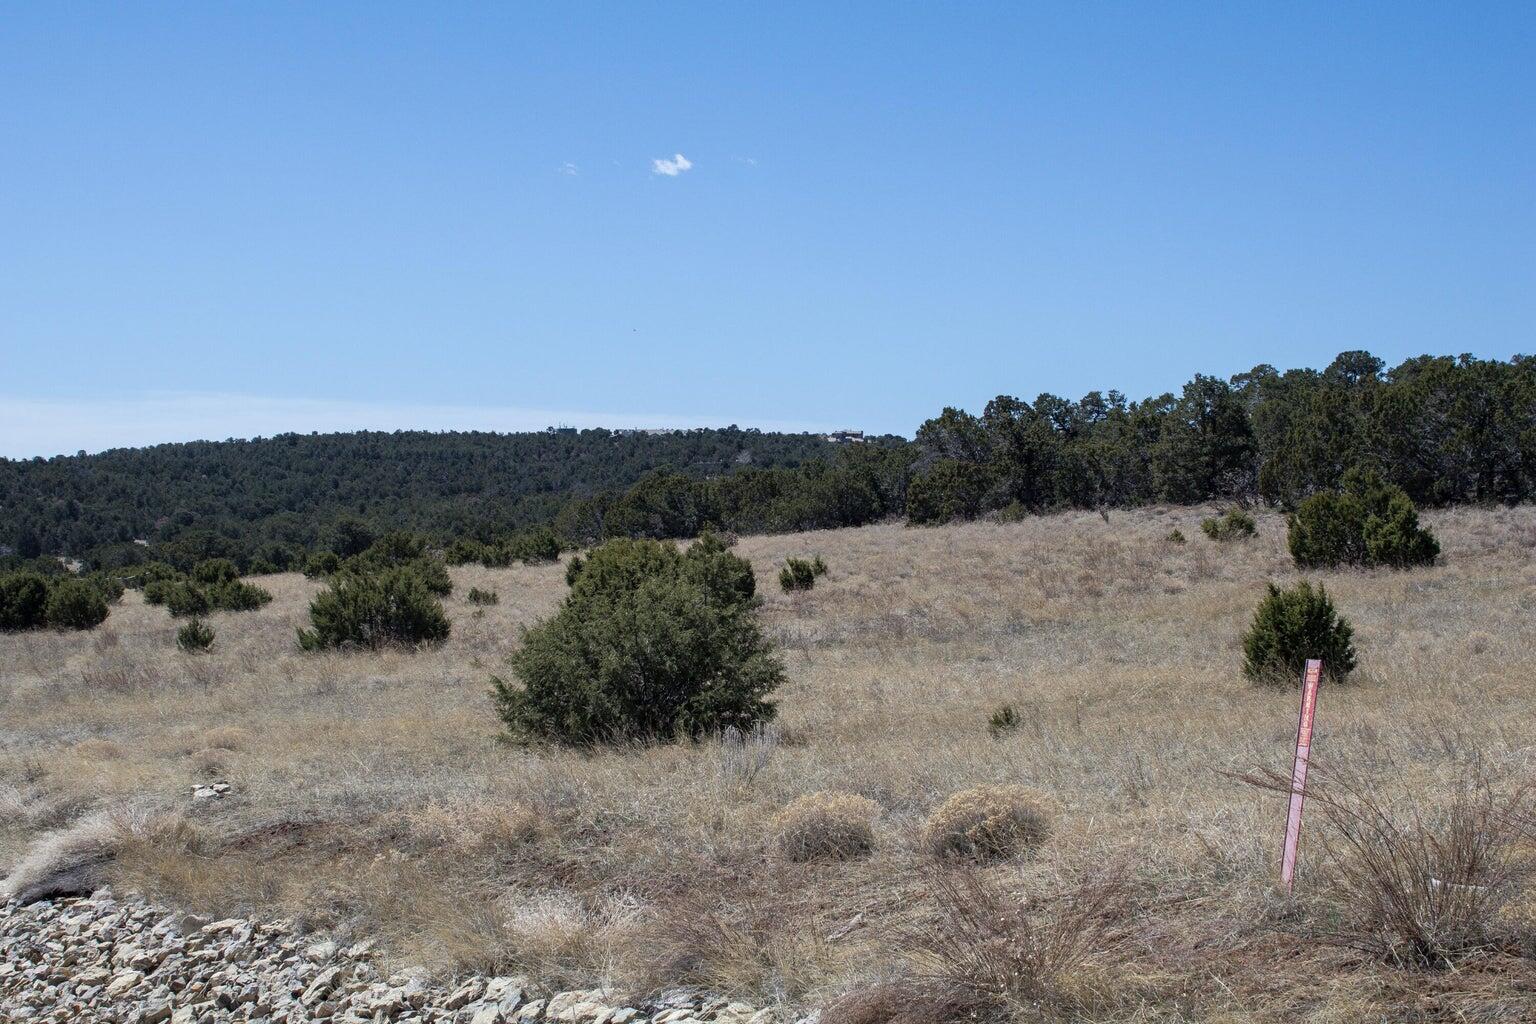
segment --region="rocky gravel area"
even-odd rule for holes
[[[382,976],[366,943],[344,946],[299,936],[283,925],[235,918],[217,921],[172,912],[101,890],[87,897],[0,904],[0,1021],[107,1022],[114,1024],[202,1024],[206,1022],[445,1022],[469,1024],[795,1024],[792,1017],[690,991],[676,991],[639,1005],[626,1005],[600,991],[540,992],[528,981],[513,977],[473,977],[442,986],[418,971]]]

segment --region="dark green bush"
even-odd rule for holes
[[[426,538],[406,531],[392,531],[377,539],[365,550],[355,557],[355,562],[370,568],[380,568],[404,565],[422,559],[427,553]]]
[[[483,590],[479,588],[471,587],[465,599],[471,604],[483,606],[495,605],[499,603],[499,596],[495,590]]]
[[[1180,529],[1175,528],[1166,535],[1165,540],[1166,542],[1177,545],[1183,545],[1187,542],[1185,536]]]
[[[255,610],[272,601],[272,595],[263,588],[240,580],[233,580],[205,588],[210,607],[214,609],[233,611]]]
[[[106,619],[109,611],[107,602],[99,590],[83,580],[73,579],[61,579],[53,582],[49,588],[46,616],[47,624],[55,628],[83,630],[92,628]]]
[[[755,622],[756,598],[744,593],[751,566],[727,551],[695,544],[699,554],[684,557],[673,545],[647,540],[614,540],[594,550],[586,558],[557,614],[529,630],[510,662],[521,686],[494,679],[494,695],[500,717],[516,736],[579,744],[637,739],[666,740],[716,733],[727,728],[748,729],[775,714],[767,696],[783,678],[783,669]]]
[[[153,579],[143,586],[143,595],[145,603],[151,605],[164,605],[172,589],[180,584],[177,580],[167,579]]]
[[[47,624],[47,609],[50,589],[48,578],[38,573],[23,571],[0,576],[0,630],[18,630],[39,628]]]
[[[1022,718],[1011,704],[1004,704],[994,710],[989,719],[989,732],[993,737],[997,738],[1017,730],[1022,723]]]
[[[585,559],[580,555],[573,555],[566,565],[565,579],[568,586],[573,586],[583,570],[585,563]]]
[[[426,589],[435,596],[444,597],[452,593],[453,585],[451,578],[444,564],[433,557],[423,557],[405,564],[402,568],[417,575]]]
[[[696,580],[713,592],[734,600],[751,601],[756,595],[755,575],[751,565],[746,559],[730,554],[726,540],[713,532],[707,531],[684,553],[685,570]]]
[[[306,650],[342,647],[410,646],[439,643],[447,639],[451,627],[440,603],[426,586],[420,573],[411,567],[391,567],[368,573],[348,571],[333,575],[328,588],[315,597],[309,610],[313,629],[298,631],[299,645]]]
[[[146,589],[151,583],[180,579],[183,575],[178,569],[164,562],[154,561],[141,564],[128,570],[129,575],[124,578],[126,585],[133,589]]]
[[[950,459],[943,459],[936,462],[927,472],[912,479],[907,488],[907,511],[909,523],[916,525],[937,525],[957,519],[973,518],[981,513],[983,501],[992,482],[985,468],[973,463]]]
[[[527,564],[545,564],[558,561],[562,546],[557,535],[548,526],[542,526],[515,536],[509,543],[510,552],[513,557]]]
[[[460,538],[451,542],[445,550],[444,559],[449,566],[457,566],[480,562],[487,556],[487,546],[476,539]]]
[[[193,618],[177,631],[177,645],[179,649],[188,653],[198,653],[210,649],[215,639],[215,633],[213,629],[205,624],[198,618]]]
[[[812,563],[806,560],[789,557],[779,573],[779,581],[782,589],[786,592],[809,590],[813,588],[817,574]]]
[[[322,551],[311,556],[304,564],[303,572],[306,577],[313,578],[327,577],[339,571],[341,564],[341,559],[336,553],[329,551]]]
[[[1356,655],[1352,642],[1353,630],[1347,621],[1338,615],[1324,588],[1302,581],[1284,592],[1271,583],[1243,639],[1245,657],[1244,672],[1251,679],[1275,685],[1295,684],[1299,679],[1306,660],[1316,658],[1323,660],[1325,673],[1332,679],[1343,680],[1356,666]]]
[[[1231,509],[1221,516],[1204,519],[1201,524],[1202,531],[1210,538],[1217,541],[1226,541],[1249,538],[1256,535],[1256,522],[1250,514],[1238,509]]]
[[[126,588],[122,579],[115,574],[96,570],[80,578],[85,582],[97,590],[109,604],[118,602],[125,592]]]
[[[1303,568],[1329,568],[1345,565],[1369,567],[1382,566],[1401,569],[1432,564],[1439,553],[1439,544],[1430,531],[1419,526],[1416,508],[1403,490],[1371,472],[1354,470],[1345,475],[1341,490],[1319,492],[1302,501],[1289,521],[1288,546],[1297,565]]]
[[[237,566],[229,559],[215,558],[196,563],[190,574],[192,580],[200,584],[213,585],[232,582],[240,576]]]
[[[206,589],[188,581],[165,583],[162,602],[173,617],[199,616],[208,614],[214,608]]]

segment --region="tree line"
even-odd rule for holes
[[[315,551],[356,548],[358,531],[414,530],[443,545],[462,538],[493,546],[539,525],[578,547],[615,537],[660,538],[696,536],[707,527],[751,534],[852,526],[898,517],[919,525],[980,516],[1217,500],[1294,508],[1311,494],[1338,488],[1352,470],[1398,485],[1418,505],[1529,500],[1536,495],[1536,359],[1420,356],[1390,368],[1366,351],[1343,352],[1323,370],[1258,367],[1227,379],[1198,374],[1179,391],[1132,402],[1118,391],[1093,392],[1075,401],[1044,393],[1031,401],[1000,394],[977,415],[951,407],[920,425],[912,442],[889,435],[861,445],[833,445],[814,434],[776,434],[733,428],[654,435],[598,430],[552,430],[529,434],[369,432],[159,446],[49,459],[0,460],[0,544],[10,538],[9,562],[63,554],[106,569],[155,559],[182,566],[227,557],[246,569],[297,568]]]

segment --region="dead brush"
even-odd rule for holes
[[[714,992],[791,1001],[802,999],[826,975],[827,965],[848,953],[839,942],[829,940],[822,926],[800,901],[788,894],[796,892],[792,885],[767,886],[749,895],[720,889],[717,882],[705,882],[657,904],[647,916],[633,943],[639,988],[650,991],[689,985]]]
[[[923,1015],[933,1017],[935,1008],[963,1008],[971,1019],[1005,1016],[1028,1020],[1073,1019],[1094,1013],[1111,999],[1104,964],[1095,962],[1118,941],[1118,929],[1124,926],[1126,887],[1118,868],[1079,881],[1070,891],[1049,899],[1009,893],[976,869],[930,870],[930,886],[938,913],[926,923],[909,927],[901,938],[912,973],[906,983]]]
[[[1403,968],[1448,969],[1472,955],[1529,945],[1510,931],[1510,908],[1526,895],[1536,874],[1536,792],[1526,785],[1500,796],[1485,782],[1474,781],[1457,790],[1443,805],[1429,809],[1393,802],[1365,777],[1348,771],[1321,773],[1314,761],[1307,787],[1307,810],[1315,842],[1320,896],[1330,919],[1320,938]],[[1262,789],[1290,794],[1291,778],[1268,770],[1242,777]]]

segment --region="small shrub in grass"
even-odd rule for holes
[[[1201,524],[1202,531],[1213,540],[1220,542],[1250,538],[1256,535],[1256,522],[1250,514],[1238,509],[1231,509],[1222,516],[1206,518]]]
[[[214,558],[197,563],[192,569],[191,578],[198,584],[212,585],[232,582],[239,578],[239,572],[232,560],[221,558]]]
[[[557,614],[525,632],[523,643],[510,660],[521,686],[492,679],[498,713],[515,736],[579,744],[635,739],[662,740],[699,736],[732,727],[745,730],[772,717],[775,708],[765,699],[783,678],[783,668],[755,621],[756,598],[743,596],[743,580],[751,566],[725,550],[686,557],[673,545],[647,540],[610,540],[589,554]]]
[[[272,594],[259,586],[238,580],[232,580],[208,587],[206,591],[210,606],[215,609],[233,611],[243,611],[254,610],[264,606],[272,600]]]
[[[1409,806],[1384,791],[1383,780],[1357,771],[1314,768],[1307,787],[1307,818],[1315,846],[1310,884],[1329,922],[1322,940],[1373,956],[1396,967],[1453,971],[1461,960],[1487,957],[1495,948],[1531,954],[1532,934],[1527,910],[1536,880],[1532,822],[1536,820],[1536,791],[1525,785],[1510,788],[1480,773],[1451,783],[1451,793],[1426,808],[1421,790]],[[1246,781],[1276,793],[1290,794],[1291,776],[1267,771],[1247,775]]]
[[[931,888],[938,915],[923,915],[910,927],[903,943],[918,970],[916,978],[895,981],[835,1003],[823,1018],[826,1024],[949,1024],[960,1021],[1057,1022],[1123,1020],[1122,991],[1113,968],[1096,960],[1125,942],[1124,922],[1130,918],[1128,892],[1122,870],[1112,867],[1063,884],[1065,889],[1047,898],[1011,890],[979,870],[951,870],[932,873]]]
[[[779,811],[773,822],[775,843],[782,856],[795,862],[848,860],[868,854],[874,847],[873,823],[881,810],[877,804],[859,795],[837,791],[823,791],[802,796]]]
[[[177,585],[177,581],[172,579],[155,579],[146,583],[143,588],[143,597],[146,604],[158,606],[165,604],[172,588]]]
[[[1439,553],[1439,544],[1430,531],[1419,526],[1416,508],[1403,489],[1381,480],[1375,473],[1355,470],[1345,475],[1340,491],[1319,492],[1302,501],[1290,519],[1287,544],[1297,565],[1303,568],[1331,568],[1341,566],[1386,567],[1402,569],[1433,564]]]
[[[127,571],[131,574],[124,578],[127,586],[134,589],[146,589],[151,583],[181,579],[183,574],[174,567],[164,562],[155,561],[136,566]]]
[[[1048,802],[1041,794],[1027,787],[1015,785],[986,785],[955,793],[929,817],[923,828],[923,845],[931,854],[943,858],[956,858],[985,862],[1009,858],[1019,854],[1031,852],[1044,842],[1050,831],[1050,814]]]
[[[64,579],[56,581],[50,586],[46,614],[47,624],[55,628],[82,630],[90,629],[104,621],[110,613],[107,602],[99,590],[82,580]]]
[[[575,554],[569,561],[566,566],[565,579],[567,586],[573,586],[583,570],[585,563],[584,557]]]
[[[472,587],[467,595],[467,601],[471,604],[483,606],[495,605],[499,603],[499,594],[493,590],[488,590]]]
[[[299,646],[306,650],[346,647],[410,646],[439,643],[447,639],[451,627],[440,603],[411,567],[391,567],[373,573],[343,572],[333,577],[328,587],[313,599],[310,610],[312,629],[298,631]]]
[[[205,589],[189,581],[181,581],[167,584],[163,593],[163,603],[173,617],[202,616],[213,610],[213,605]]]
[[[430,593],[439,597],[444,597],[450,595],[454,586],[444,564],[434,558],[423,557],[405,564],[403,568],[417,575],[425,589]]]
[[[1270,583],[1242,642],[1245,655],[1244,672],[1251,679],[1274,685],[1292,685],[1297,684],[1306,660],[1322,658],[1326,675],[1340,681],[1355,668],[1356,656],[1352,642],[1353,630],[1349,623],[1338,615],[1324,588],[1302,581],[1286,591]]]
[[[779,574],[780,587],[786,592],[809,590],[814,587],[817,574],[812,562],[790,556]]]
[[[997,738],[1017,730],[1022,723],[1022,718],[1011,704],[1004,704],[992,712],[989,721],[989,731],[993,737]]]
[[[118,603],[125,592],[126,588],[121,578],[108,572],[96,571],[81,577],[84,582],[96,589],[109,604]]]
[[[49,595],[49,582],[42,574],[31,572],[16,572],[0,576],[0,630],[18,630],[40,628],[46,624]]]
[[[1187,541],[1185,536],[1180,529],[1175,528],[1166,535],[1165,541],[1171,544],[1178,545],[1184,545]]]
[[[200,653],[210,649],[215,639],[214,630],[202,622],[201,618],[193,618],[177,631],[177,645],[180,650],[189,653]]]

